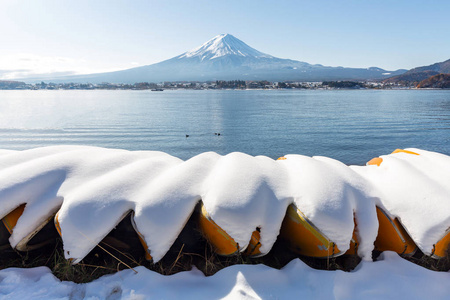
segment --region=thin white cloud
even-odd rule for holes
[[[27,78],[60,76],[68,75],[87,74],[116,71],[137,66],[137,63],[131,63],[125,66],[119,66],[112,68],[93,67],[93,63],[85,59],[76,59],[67,57],[53,56],[43,56],[26,53],[21,53],[19,54],[0,56],[0,79],[4,80],[23,79]]]

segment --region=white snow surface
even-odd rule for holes
[[[369,261],[377,233],[376,204],[384,207],[394,216],[398,216],[420,248],[427,254],[450,226],[450,157],[441,154],[415,149],[408,149],[421,155],[400,153],[384,156],[381,166],[347,166],[331,158],[287,155],[285,160],[275,160],[262,156],[253,157],[242,153],[233,153],[223,156],[210,152],[204,153],[185,161],[161,152],[151,151],[130,151],[82,146],[54,146],[21,151],[0,151],[0,217],[4,216],[20,205],[26,203],[26,208],[13,231],[10,242],[13,247],[45,220],[57,212],[66,256],[76,262],[82,259],[118,224],[127,212],[134,211],[137,229],[143,236],[155,261],[159,261],[169,249],[185,225],[197,203],[201,200],[212,219],[245,249],[253,232],[257,227],[261,228],[261,252],[268,252],[276,240],[288,205],[294,203],[342,252],[348,249],[356,220],[360,244],[357,254]]]
[[[235,55],[244,57],[265,58],[273,58],[273,56],[263,53],[249,46],[240,40],[236,38],[230,34],[222,34],[213,38],[202,45],[201,46],[184,53],[176,58],[182,58],[199,57],[201,61],[206,60],[211,60],[220,57],[228,55]]]
[[[112,275],[107,275],[87,284],[76,284],[72,282],[60,281],[52,275],[49,269],[45,267],[26,269],[11,268],[0,271],[0,299],[173,299],[325,299],[359,300],[380,299],[421,299],[446,300],[450,298],[450,290],[447,285],[450,280],[450,273],[430,271],[400,258],[396,253],[385,252],[379,261],[373,262],[363,261],[353,272],[314,270],[297,259],[292,261],[281,270],[273,269],[263,265],[237,265],[226,268],[207,278],[199,271],[195,269],[169,276],[164,276],[143,267],[136,268],[137,274],[130,270],[124,270]]]

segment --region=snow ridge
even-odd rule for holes
[[[233,55],[237,56],[259,58],[274,58],[273,56],[263,53],[249,46],[242,41],[230,34],[220,34],[205,43],[201,46],[184,53],[177,57],[177,59],[198,57],[201,61],[206,60],[212,60],[221,57],[229,55]]]

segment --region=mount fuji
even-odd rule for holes
[[[239,80],[300,81],[345,80],[381,79],[404,73],[407,70],[399,70],[392,72],[375,67],[369,68],[354,68],[330,67],[319,65],[314,65],[304,62],[294,60],[278,58],[257,50],[230,34],[221,34],[208,41],[199,47],[167,60],[155,64],[114,72],[54,78],[53,82],[84,82],[97,83],[101,82],[120,83],[177,81]]]

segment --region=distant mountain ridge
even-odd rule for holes
[[[445,74],[450,73],[450,59],[446,60],[447,61],[437,63],[427,66],[417,67],[408,71],[408,72],[405,73],[417,73],[427,71],[433,71],[439,73],[443,73]]]
[[[222,34],[217,36],[198,47],[170,59],[155,64],[114,72],[84,75],[60,77],[50,80],[54,82],[83,82],[98,83],[102,82],[121,83],[182,81],[245,80],[296,81],[352,80],[379,79],[403,73],[407,70],[398,70],[393,72],[374,67],[370,68],[355,68],[329,67],[321,65],[314,65],[304,62],[294,60],[278,58],[259,51],[249,46],[244,42],[229,34]]]
[[[386,83],[406,83],[408,82],[412,84],[416,84],[433,76],[440,74],[450,74],[450,59],[443,62],[436,63],[428,66],[423,66],[414,68],[408,71],[403,74],[397,76],[391,77],[385,80]]]

